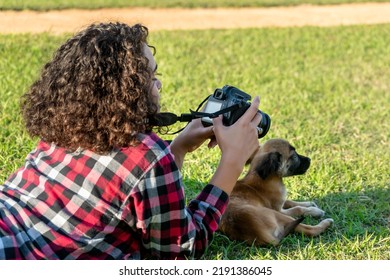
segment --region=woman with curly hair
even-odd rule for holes
[[[40,138],[36,148],[27,157],[24,166],[11,175],[0,188],[0,259],[141,259],[152,258],[167,259],[200,258],[209,243],[228,202],[228,197],[247,160],[258,146],[257,127],[261,117],[256,111],[260,101],[257,97],[245,114],[233,126],[225,127],[221,118],[214,119],[212,127],[203,127],[200,120],[194,120],[169,144],[154,134],[151,119],[158,117],[161,83],[156,77],[157,65],[153,55],[154,47],[147,45],[148,29],[140,24],[131,26],[121,23],[102,23],[91,25],[63,44],[56,52],[52,60],[45,65],[39,78],[22,98],[22,110],[27,130],[31,136]],[[180,171],[186,154],[195,150],[210,138],[210,146],[218,145],[222,152],[220,162],[212,178],[195,199],[185,204],[184,187]]]

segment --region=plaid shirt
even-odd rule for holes
[[[167,144],[156,135],[152,133],[140,135],[141,143],[135,147],[125,148],[112,152],[108,155],[99,155],[87,150],[72,152],[40,140],[36,150],[28,155],[25,166],[12,175],[0,188],[0,259],[128,259],[159,258],[163,259],[188,258],[199,258],[204,252],[218,226],[220,218],[227,205],[228,195],[216,186],[207,185],[197,197],[186,206],[182,177]]]

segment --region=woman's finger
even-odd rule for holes
[[[240,118],[238,121],[245,123],[247,123],[251,122],[257,113],[260,102],[260,100],[259,96],[256,96],[253,101],[252,103],[245,113]]]

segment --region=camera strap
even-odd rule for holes
[[[199,110],[203,105],[208,99],[209,99],[210,95],[199,104],[198,108],[194,111],[190,109],[190,113],[185,113],[178,116],[176,114],[169,112],[163,112],[156,114],[156,116],[148,119],[148,122],[154,126],[162,127],[163,126],[168,126],[172,125],[177,122],[190,122],[194,119],[208,117],[212,119],[218,117],[219,115],[227,113],[238,109],[242,107],[244,103],[237,103],[231,106],[212,113],[199,112]],[[165,133],[168,135],[173,135],[178,133],[185,129],[186,125],[184,127],[175,132],[171,133]]]

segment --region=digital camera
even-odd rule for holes
[[[208,113],[214,113],[222,110],[226,111],[223,114],[223,123],[225,126],[229,126],[235,123],[246,111],[250,107],[250,103],[248,102],[251,98],[251,96],[235,87],[226,85],[222,88],[217,88],[213,94],[207,100],[207,102],[204,107],[203,112]],[[259,110],[258,112],[260,113],[262,117],[260,122],[257,127],[258,127],[258,138],[261,138],[265,136],[270,128],[271,122],[269,115]],[[210,117],[203,117],[202,122],[204,126],[212,126],[212,121]],[[227,109],[232,107],[232,110]]]

